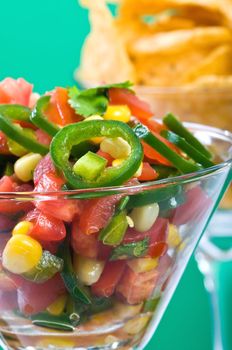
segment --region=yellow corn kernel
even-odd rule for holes
[[[19,179],[24,182],[27,182],[33,179],[33,174],[34,170],[39,162],[42,158],[43,157],[39,154],[35,153],[29,153],[22,157],[17,160],[14,165],[14,169],[15,173],[18,178]]]
[[[66,305],[67,300],[67,296],[66,294],[57,298],[52,304],[47,307],[47,311],[51,314],[57,316],[61,314],[64,310]]]
[[[132,228],[134,227],[134,223],[131,217],[130,216],[126,216],[127,222],[129,227]]]
[[[123,319],[130,318],[131,318],[137,315],[141,310],[143,306],[143,303],[138,304],[134,305],[127,305],[124,303],[117,301],[116,301],[114,305],[113,310],[114,314]]]
[[[132,270],[137,273],[147,272],[150,271],[154,269],[158,266],[158,259],[156,258],[139,258],[137,259],[133,259],[128,261],[128,263],[127,263]]]
[[[119,166],[126,160],[124,159],[116,159],[112,161],[112,166],[115,167]]]
[[[127,141],[120,137],[117,137],[113,138],[104,138],[100,145],[100,149],[104,152],[108,153],[109,154],[115,159],[125,158],[129,156],[131,152],[131,148]]]
[[[128,321],[124,326],[123,328],[125,332],[132,335],[137,334],[143,330],[147,325],[147,324],[149,321],[151,316],[149,315],[143,315],[145,316],[141,316]]]
[[[152,203],[147,205],[139,207],[134,208],[130,214],[130,216],[133,220],[135,229],[140,232],[144,232],[149,230],[152,227],[156,220],[158,216],[159,212],[159,205],[156,203]]]
[[[181,243],[181,238],[179,234],[178,230],[176,226],[172,224],[169,224],[168,232],[168,236],[167,241],[169,246],[173,248],[174,248],[180,245]]]
[[[128,106],[126,105],[118,105],[116,106],[108,106],[108,107],[104,115],[104,119],[107,120],[112,120],[121,121],[125,123],[128,123],[130,120],[131,116],[131,112]]]
[[[96,259],[84,257],[76,255],[74,257],[74,269],[77,275],[77,276],[83,284],[87,285],[91,285],[96,282],[97,282],[104,268],[104,262]]]
[[[93,115],[89,117],[84,120],[84,122],[95,120],[103,120],[103,118],[99,115]],[[92,143],[93,142],[95,144],[99,144],[103,141],[104,137],[95,137],[90,139]]]
[[[16,234],[10,238],[6,245],[3,252],[2,259],[2,263],[4,268],[13,273],[18,274],[22,274],[27,272],[34,268],[39,262],[42,256],[42,248],[39,242],[29,236],[21,234]]]
[[[20,234],[23,235],[27,235],[33,227],[33,223],[32,223],[28,221],[22,221],[18,223],[14,228],[12,232],[12,235]]]
[[[134,175],[134,177],[138,177],[141,176],[143,168],[143,163],[142,161],[138,169]]]

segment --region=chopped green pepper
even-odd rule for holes
[[[61,171],[69,184],[73,188],[88,188],[109,186],[116,185],[120,185],[132,177],[140,166],[143,156],[142,146],[139,140],[128,125],[122,122],[116,121],[93,120],[93,121],[84,122],[68,125],[61,129],[52,140],[51,147],[51,157],[57,169]],[[131,148],[131,152],[127,159],[118,167],[107,167],[96,180],[90,181],[84,179],[73,171],[72,165],[69,160],[70,154],[73,146],[94,137],[121,137],[127,141]]]
[[[106,227],[102,229],[99,235],[99,240],[100,240],[106,245],[112,245],[112,246],[120,244],[123,239],[124,236],[128,226],[128,224],[125,211],[120,211],[113,216],[109,223]]]
[[[156,136],[151,133],[147,127],[141,124],[137,124],[135,128],[134,129],[135,134],[140,138],[144,140],[144,141],[173,164],[180,172],[185,174],[187,173],[191,173],[199,170],[203,168],[202,167],[198,165],[186,160],[179,155],[175,152],[170,149],[166,144],[159,140]]]
[[[73,168],[74,173],[89,181],[95,180],[101,173],[105,168],[107,164],[107,160],[104,158],[90,151],[83,156],[79,159],[77,161],[74,165]]]
[[[43,251],[42,257],[41,258],[37,266],[32,269],[32,270],[25,273],[23,275],[24,278],[31,281],[35,283],[43,283],[53,277],[57,272],[61,272],[63,268],[63,260],[60,258],[52,254],[48,251]]]
[[[210,159],[211,157],[212,159],[212,155],[206,147],[186,128],[184,126],[173,114],[169,113],[163,119],[163,123],[172,131],[182,137],[189,143],[206,157]]]
[[[30,137],[25,134],[24,129],[19,126],[12,123],[11,122],[11,121],[0,114],[0,130],[2,130],[7,137],[8,135],[8,137],[16,142],[21,145],[29,151],[43,155],[46,155],[48,152],[48,148],[45,146],[39,143]]]
[[[50,100],[51,96],[47,95],[46,96],[42,96],[37,102],[37,103],[30,116],[30,118],[31,122],[39,128],[41,129],[51,136],[55,136],[58,131],[60,130],[58,126],[48,120],[44,114],[44,111],[46,107],[47,107]]]
[[[216,165],[210,160],[204,156],[204,154],[199,151],[189,143],[182,137],[170,131],[165,130],[161,132],[161,135],[167,139],[169,141],[174,144],[187,154],[192,159],[206,168],[210,167],[214,165]]]
[[[173,177],[177,176],[179,173],[177,169],[173,167],[169,167],[169,166],[154,164],[156,165],[151,164],[152,168],[158,173],[158,177],[157,179],[159,180],[164,178]]]
[[[149,240],[150,239],[146,238],[145,239],[135,242],[124,244],[117,246],[112,252],[110,258],[110,260],[124,259],[133,258],[137,257],[136,258],[145,256],[147,252],[149,244]]]

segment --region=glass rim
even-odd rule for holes
[[[41,200],[47,200],[70,199],[74,198],[78,199],[78,195],[90,193],[94,194],[98,193],[107,196],[121,193],[134,194],[139,193],[142,191],[155,189],[166,186],[172,185],[185,184],[205,178],[213,174],[221,173],[226,168],[232,166],[232,155],[231,158],[218,164],[212,166],[208,168],[199,170],[192,173],[184,174],[167,178],[138,184],[101,187],[80,189],[68,190],[64,191],[38,192],[31,191],[25,192],[0,192],[0,200],[7,199],[12,199],[20,201],[25,200],[30,201],[37,198]],[[221,138],[226,139],[231,142],[231,150],[232,148],[232,133],[226,130],[225,131],[218,128],[213,127],[196,123],[185,122],[184,125],[191,129],[193,129],[214,134]]]

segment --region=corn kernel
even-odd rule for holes
[[[42,256],[42,248],[40,244],[34,239],[28,236],[21,234],[16,234],[10,238],[5,247],[2,256],[2,263],[4,268],[13,273],[18,274],[22,274],[27,272],[33,269],[39,262]]]
[[[146,315],[145,316],[141,316],[128,321],[124,326],[123,328],[125,332],[132,335],[137,334],[143,330],[147,325],[150,319],[150,316]]]
[[[28,221],[22,221],[18,223],[14,228],[12,232],[12,235],[20,234],[23,235],[27,235],[33,227],[33,223],[32,223]]]
[[[169,246],[173,248],[174,248],[180,245],[181,243],[181,238],[179,234],[178,230],[176,226],[172,224],[169,224],[168,232],[168,236],[167,241]]]
[[[134,316],[138,315],[141,310],[143,306],[143,303],[138,304],[134,305],[127,305],[124,303],[117,301],[116,301],[113,308],[114,314],[123,319],[130,318],[134,317]]]
[[[154,269],[158,266],[158,259],[156,258],[139,258],[137,259],[132,259],[127,262],[129,263],[127,263],[132,270],[137,273],[147,272],[150,271]]]
[[[104,115],[104,119],[107,120],[112,120],[121,121],[125,123],[128,123],[130,120],[131,116],[131,112],[128,106],[126,105],[118,105],[116,106],[108,106],[108,107]]]
[[[112,161],[112,166],[115,167],[119,166],[126,160],[124,159],[116,159]]]
[[[47,311],[51,314],[57,316],[61,314],[64,310],[66,305],[67,300],[67,296],[66,294],[57,298],[52,304],[47,307]]]
[[[109,154],[115,159],[125,158],[129,156],[131,152],[131,148],[127,141],[120,137],[115,137],[117,138],[106,138],[102,141],[100,145],[100,149],[104,152],[105,152]]]
[[[14,165],[14,169],[15,173],[18,178],[19,179],[24,182],[27,182],[33,179],[33,174],[34,170],[39,162],[42,158],[43,157],[39,154],[33,153],[29,153],[22,157],[17,160]]]
[[[143,163],[142,161],[139,167],[134,175],[134,177],[138,177],[137,178],[140,176],[141,176],[143,168]]]
[[[129,227],[132,228],[134,227],[134,223],[131,217],[130,216],[126,216],[127,222]]]
[[[139,207],[134,208],[130,214],[130,216],[133,220],[135,229],[140,232],[144,232],[149,230],[152,227],[156,220],[158,216],[159,212],[159,205],[156,203],[152,203],[147,205]]]
[[[87,285],[91,285],[96,282],[97,282],[104,268],[104,262],[99,260],[84,257],[75,255],[74,258],[74,269],[77,275],[77,276],[83,284]]]
[[[93,115],[89,117],[84,120],[84,122],[95,120],[103,120],[103,118],[99,115]],[[103,141],[104,137],[95,137],[93,138],[92,138],[89,140],[95,144],[99,144]]]

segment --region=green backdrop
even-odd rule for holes
[[[40,92],[51,89],[55,86],[73,84],[73,72],[79,61],[81,45],[89,29],[86,11],[80,8],[75,0],[10,0],[2,1],[0,3],[0,41],[1,45],[0,56],[0,79],[7,76],[22,77],[34,83],[36,90]],[[156,333],[146,350],[211,350],[210,311],[207,295],[204,290],[202,278],[193,259],[192,259]]]

